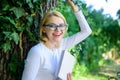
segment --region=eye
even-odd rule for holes
[[[64,24],[59,24],[59,27],[66,27],[68,25]]]
[[[45,26],[52,27],[56,27],[57,25],[52,23],[50,24],[45,24]]]

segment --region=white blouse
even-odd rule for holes
[[[44,44],[40,43],[39,43],[31,48],[29,52],[26,60],[25,61],[24,72],[23,70],[22,80],[55,80],[55,78],[57,75],[57,73],[60,62],[62,52],[71,47],[72,46],[76,45],[77,44],[82,41],[90,35],[92,31],[91,30],[82,12],[80,11],[78,12],[76,12],[75,15],[77,19],[80,26],[81,31],[77,33],[72,36],[65,38],[62,39],[61,43],[60,48],[57,48],[54,50],[53,51],[46,47]]]

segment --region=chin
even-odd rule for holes
[[[62,38],[56,38],[58,39],[54,39],[54,41],[59,42],[60,42]]]
[[[57,42],[61,41],[61,39],[55,39],[56,43]]]

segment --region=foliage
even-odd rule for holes
[[[0,0],[0,32],[1,30],[0,39],[0,67],[0,73],[1,71],[0,78],[3,80],[9,80],[7,79],[14,80],[20,80],[21,75],[23,67],[23,60],[26,55],[27,52],[30,46],[34,44],[38,41],[39,37],[39,29],[38,29],[40,17],[41,17],[43,12],[42,13],[41,6],[42,8],[41,2],[44,2],[40,0],[9,0]],[[26,48],[27,46],[27,50]],[[24,47],[24,51],[23,49]]]
[[[16,54],[12,54],[11,57],[11,59],[8,65],[9,67],[9,72],[12,76],[12,77],[16,76],[15,79],[15,80],[20,79],[21,79],[21,75],[20,71],[21,73],[23,69],[22,64],[23,66],[23,61],[22,63]],[[16,75],[16,73],[17,73],[17,74]]]
[[[25,47],[29,44],[30,44],[31,41],[35,43],[38,41],[39,37],[39,33],[38,28],[40,19],[43,15],[45,11],[43,11],[43,8],[47,9],[45,8],[47,7],[42,7],[43,4],[48,3],[48,4],[52,3],[51,0],[9,0],[1,0],[0,7],[0,32],[1,30],[0,39],[0,47],[1,53],[0,55],[9,54],[10,58],[7,63],[8,63],[8,67],[10,75],[12,75],[12,77],[17,77],[14,79],[18,80],[18,78],[16,78],[21,76],[23,61],[20,60],[23,56],[23,52],[27,50]],[[120,49],[120,35],[119,37],[120,31],[120,27],[117,20],[113,20],[113,18],[109,15],[103,15],[103,9],[102,9],[98,11],[95,10],[90,7],[87,8],[85,3],[81,0],[73,0],[75,4],[77,4],[83,12],[93,32],[92,32],[91,36],[82,42],[77,45],[73,47],[71,47],[70,52],[75,56],[77,60],[73,73],[74,77],[85,76],[92,72],[98,71],[98,70],[100,66],[99,64],[104,64],[102,56],[102,53],[109,51],[111,48],[115,48],[118,52]],[[67,33],[65,37],[70,36],[74,34],[79,31],[78,23],[70,7],[66,4],[65,0],[58,0],[59,5],[56,9],[54,6],[49,8],[55,9],[61,12],[66,18],[69,25],[69,28]],[[120,11],[118,11],[118,19],[119,17],[119,13]],[[25,43],[23,47],[22,43]],[[24,51],[21,49],[24,48]],[[98,80],[100,80],[99,79],[95,78]],[[100,79],[102,80],[104,80],[105,79]],[[28,43],[25,42],[29,41],[28,42]],[[1,56],[0,59],[2,59]]]
[[[120,19],[120,8],[117,12],[118,19]]]
[[[13,0],[12,1],[8,1],[4,0],[5,1],[1,1],[0,8],[1,6],[0,16],[1,14],[0,19],[1,22],[0,23],[1,26],[0,31],[2,31],[2,34],[0,35],[2,39],[0,39],[2,43],[3,42],[0,47],[5,51],[3,52],[6,52],[12,48],[10,46],[12,45],[8,42],[12,41],[16,43],[17,45],[20,38],[19,36],[20,32],[27,31],[29,34],[30,36],[31,34],[34,35],[29,31],[28,30],[29,28],[32,24],[34,19],[33,15],[32,17],[31,15],[35,14],[35,10],[33,13],[33,5],[30,0],[24,1],[18,0],[17,2]],[[28,11],[27,11],[29,7],[30,8],[32,9]],[[32,39],[34,39],[34,36],[32,36]]]
[[[118,52],[120,49],[119,36],[120,32],[119,34],[120,27],[117,20],[115,20],[109,15],[103,15],[103,9],[102,9],[98,11],[95,10],[90,7],[86,8],[87,7],[82,8],[84,14],[87,20],[93,31],[91,36],[84,41],[74,47],[73,46],[70,50],[71,54],[73,54],[77,59],[77,60],[74,71],[73,72],[75,78],[76,76],[78,80],[78,76],[77,75],[85,76],[90,73],[98,71],[101,65],[100,64],[100,63],[103,65],[105,62],[100,62],[103,61],[103,59],[102,54],[108,51],[112,48],[117,48]],[[70,36],[79,31],[79,27],[76,26],[79,26],[74,15],[74,14],[68,6],[63,3],[64,5],[59,6],[60,11],[63,13],[66,18],[69,25],[69,27],[68,31],[67,36]],[[103,80],[105,80],[104,78]],[[77,64],[78,63],[80,64]]]

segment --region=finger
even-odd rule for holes
[[[69,72],[67,75],[67,80],[71,80],[69,78]]]
[[[72,76],[71,73],[68,73],[67,76],[67,80],[72,80]]]
[[[67,0],[68,4],[70,5],[74,12],[80,11],[79,10],[79,9],[77,5],[76,6],[72,0]]]
[[[68,3],[72,5],[74,4],[73,1],[69,0],[67,0]]]
[[[72,80],[72,74],[70,72],[69,75],[70,80]]]

